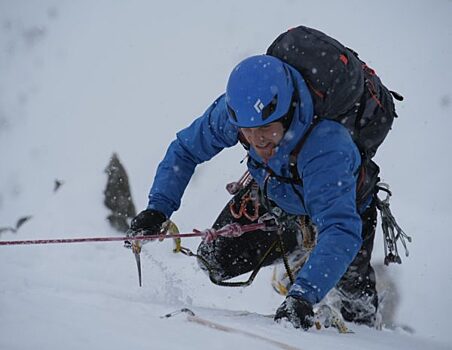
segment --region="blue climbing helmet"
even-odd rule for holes
[[[289,70],[282,61],[272,56],[266,55],[250,56],[241,62],[235,67],[230,75],[227,85],[226,94],[226,101],[229,118],[232,124],[244,128],[257,127],[265,125],[278,120],[286,116],[290,109],[294,96],[294,87],[291,75]]]

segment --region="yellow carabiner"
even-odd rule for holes
[[[167,220],[163,225],[163,232],[166,234],[173,235],[178,234],[180,233],[178,228],[176,224],[172,221],[171,220]],[[181,239],[178,237],[174,237],[176,238],[173,238],[174,245],[173,252],[176,253],[180,252],[182,247],[181,246]]]

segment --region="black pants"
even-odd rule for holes
[[[376,284],[375,273],[370,261],[373,248],[376,226],[377,211],[375,203],[374,203],[361,215],[362,223],[362,233],[363,243],[357,255],[349,267],[336,286],[341,296],[342,303],[341,312],[345,320],[369,325],[373,326],[376,320],[375,318],[378,307],[378,297],[376,289]]]
[[[348,269],[336,286],[342,301],[341,312],[346,320],[373,325],[378,303],[377,293],[375,287],[375,273],[370,263],[376,224],[376,207],[373,203],[361,216],[363,226],[362,231],[363,243],[361,249]],[[220,237],[208,244],[201,243],[198,248],[198,253],[208,264],[208,268],[202,261],[198,260],[201,268],[215,280],[224,281],[251,271],[262,261],[263,257],[278,238],[277,232],[265,232],[260,230],[247,233],[237,238],[230,238]],[[282,218],[284,225],[282,237],[284,249],[287,255],[301,248],[302,236],[295,216],[287,215]],[[227,224],[234,222],[244,225],[254,222],[244,216],[237,218],[231,214],[230,206],[236,209],[240,207],[243,197],[249,193],[249,185],[233,197],[232,201],[223,209],[212,228],[220,228]],[[277,244],[277,248],[272,250],[263,262],[264,267],[281,261],[283,255]],[[257,216],[265,214],[267,210],[261,200]],[[254,206],[249,202],[246,207],[250,214],[254,214]]]

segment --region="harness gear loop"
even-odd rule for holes
[[[235,203],[232,199],[229,205],[231,215],[236,219],[244,217],[252,222],[256,221],[259,217],[259,206],[260,208],[258,192],[259,188],[257,183],[253,182],[250,188],[241,198],[241,200],[237,211]],[[227,185],[236,184],[232,187],[239,190],[233,193],[237,193],[240,189],[244,188],[250,184],[252,180],[252,178],[248,171],[247,171],[238,182],[235,182]],[[241,179],[245,179],[243,183]]]

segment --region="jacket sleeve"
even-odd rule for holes
[[[238,141],[238,129],[229,122],[225,106],[224,95],[222,95],[212,104],[202,116],[198,118],[188,127],[177,133],[176,138],[170,145],[164,158],[159,165],[149,195],[148,209],[153,209],[161,211],[168,217],[179,208],[182,196],[192,176],[197,165],[209,160],[217,154],[223,149],[235,145]]]
[[[313,133],[299,156],[299,171],[303,179],[303,192],[306,208],[317,229],[317,243],[308,260],[298,274],[288,294],[301,296],[313,304],[318,302],[335,286],[357,254],[362,244],[361,232],[362,228],[362,222],[356,207],[356,176],[360,163],[360,155],[347,130],[339,124],[331,121],[322,121]]]

